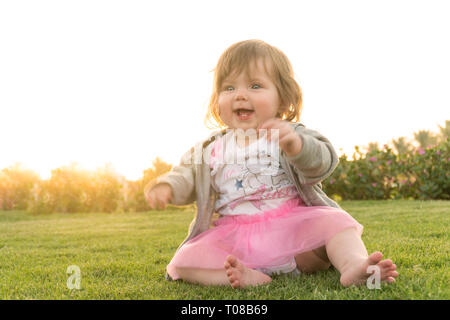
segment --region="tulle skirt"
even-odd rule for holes
[[[305,206],[300,198],[295,198],[287,201],[278,208],[269,210],[259,214],[245,215],[234,215],[223,216],[214,222],[214,227],[198,235],[184,244],[176,253],[167,267],[167,272],[173,280],[180,279],[175,268],[179,267],[213,269],[224,269],[224,263],[227,256],[232,254],[247,267],[259,270],[267,274],[284,272],[297,271],[294,258],[297,254],[309,251],[324,246],[336,234],[348,228],[355,228],[361,236],[364,227],[347,213],[341,209],[325,206],[319,206],[311,207]]]

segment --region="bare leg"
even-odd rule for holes
[[[394,282],[398,274],[396,271],[396,266],[390,259],[382,260],[382,252],[374,252],[369,256],[364,244],[354,228],[349,228],[339,233],[329,240],[326,246],[326,251],[329,259],[333,265],[340,272],[341,276],[340,280],[342,285],[346,287],[353,285],[359,285],[364,284],[370,275],[366,269],[371,265],[377,265],[380,269],[381,280],[390,283]]]
[[[318,271],[327,270],[330,266],[330,262],[327,257],[325,247],[324,245],[323,247],[315,249],[311,251],[301,253],[295,256],[295,260],[298,268],[301,272],[309,274],[309,273],[313,273]]]
[[[221,270],[192,268],[176,268],[176,271],[182,280],[192,283],[204,285],[229,285],[228,278],[226,274],[225,269]]]

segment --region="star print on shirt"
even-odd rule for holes
[[[235,186],[238,191],[240,189],[238,188],[243,188],[242,181],[244,180],[237,180],[236,178],[236,181]]]

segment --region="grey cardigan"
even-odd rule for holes
[[[225,130],[213,132],[206,140],[198,143],[183,155],[179,165],[174,167],[171,171],[149,182],[144,189],[144,193],[148,193],[156,184],[167,183],[172,187],[172,198],[171,203],[175,205],[186,205],[196,201],[197,211],[195,216],[189,227],[188,235],[178,248],[177,252],[189,240],[210,228],[213,217],[217,192],[212,188],[209,161],[214,139],[225,134]],[[280,149],[279,161],[282,167],[295,185],[304,203],[308,206],[328,206],[340,208],[338,204],[329,198],[322,190],[321,181],[330,176],[338,164],[338,157],[329,140],[316,131],[306,128],[302,123],[292,123],[293,128],[303,141],[302,149],[299,154],[289,157]],[[166,279],[171,280],[169,276],[166,272]]]

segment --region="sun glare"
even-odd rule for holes
[[[330,1],[324,6],[322,2],[280,1],[273,5],[258,7],[258,14],[245,15],[255,11],[251,1],[234,2],[247,18],[236,24],[229,24],[229,14],[235,14],[233,7],[214,2],[199,11],[189,5],[189,14],[172,8],[187,5],[182,1],[144,2],[134,5],[106,1],[80,2],[73,6],[62,2],[55,6],[25,0],[28,10],[23,10],[23,2],[11,2],[0,9],[0,30],[10,30],[1,34],[0,71],[0,136],[2,147],[0,151],[0,170],[19,161],[48,180],[52,170],[76,162],[88,170],[95,170],[110,162],[116,171],[131,180],[139,179],[157,156],[169,164],[177,164],[184,152],[211,133],[203,123],[212,88],[212,71],[220,55],[231,44],[244,39],[261,39],[281,49],[289,58],[304,95],[301,122],[329,138],[338,153],[351,156],[355,147],[378,141],[381,147],[395,137],[411,137],[415,130],[434,130],[450,117],[450,77],[450,43],[446,41],[450,20],[437,2],[423,6],[413,2],[389,2],[389,7],[383,2],[375,6],[358,2],[357,6]]]

